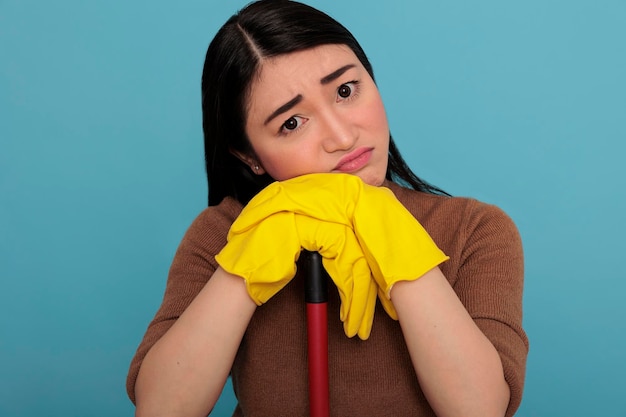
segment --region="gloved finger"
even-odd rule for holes
[[[353,290],[352,277],[346,277],[344,269],[339,265],[336,259],[323,258],[323,263],[324,267],[328,273],[336,287],[340,298],[340,320],[345,323],[348,320],[351,306],[353,302]]]
[[[366,308],[359,328],[357,334],[361,340],[367,340],[371,333],[375,311],[378,287],[375,281],[370,277],[370,290],[367,297],[366,304]]]
[[[398,316],[394,306],[392,302],[389,298],[387,298],[383,289],[379,287],[378,288],[378,297],[383,307],[386,312],[392,319],[397,321],[398,320]]]
[[[367,332],[368,325],[371,330],[371,323],[373,319],[373,311],[375,306],[376,289],[376,284],[371,277],[369,268],[365,259],[361,258],[355,262],[346,265],[351,265],[351,268],[345,268],[346,264],[342,264],[342,259],[337,258],[335,259],[323,259],[325,268],[329,271],[331,278],[337,287],[341,301],[341,318],[344,324],[344,331],[348,337],[354,337],[359,331],[362,333]],[[372,292],[372,283],[375,289]],[[374,306],[372,306],[372,299]]]
[[[373,280],[369,266],[351,229],[342,225],[332,224],[332,229],[336,230],[336,235],[342,236],[336,240],[341,243],[341,247],[337,249],[337,255],[334,259],[330,258],[323,258],[328,266],[329,273],[340,293],[342,300],[341,315],[344,322],[344,330],[348,336],[352,337],[358,333],[369,335],[375,307],[376,293],[376,284]],[[322,249],[322,257],[326,250]]]

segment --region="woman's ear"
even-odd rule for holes
[[[253,173],[257,175],[261,175],[265,174],[265,171],[256,158],[245,153],[235,150],[231,149],[230,152],[233,155],[249,166]]]

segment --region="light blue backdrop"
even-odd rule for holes
[[[128,363],[160,301],[172,256],[185,229],[206,203],[198,84],[206,46],[221,23],[245,2],[199,1],[61,1],[0,0],[0,416],[131,416],[134,410],[123,389]],[[622,1],[536,1],[516,2],[316,0],[311,2],[340,20],[354,32],[371,58],[388,111],[393,134],[416,173],[454,194],[472,196],[501,206],[514,218],[523,236],[527,261],[524,322],[531,341],[525,397],[518,416],[626,416],[626,310],[623,301],[626,290],[625,244],[626,40],[626,3]],[[226,391],[215,414],[227,416],[233,408],[232,392]]]

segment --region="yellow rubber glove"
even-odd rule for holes
[[[321,220],[343,224],[353,229],[374,276],[380,288],[379,297],[386,311],[392,318],[397,319],[397,315],[389,298],[392,285],[399,281],[416,279],[449,258],[436,245],[422,226],[395,197],[389,188],[366,185],[359,177],[350,174],[322,173],[305,175],[288,180],[271,184],[247,208],[252,217],[261,217],[266,213],[274,213],[279,206],[282,210],[304,214]]]
[[[352,229],[344,225],[331,222],[325,222],[302,215],[277,209],[272,212],[267,212],[261,217],[251,216],[246,207],[232,225],[228,235],[228,243],[216,257],[217,261],[224,270],[244,278],[248,292],[257,305],[264,303],[278,292],[294,277],[296,270],[296,262],[302,248],[320,253],[325,268],[338,289],[341,301],[340,318],[343,322],[346,335],[352,337],[357,334],[362,339],[368,339],[371,330],[377,294],[377,285],[371,278],[370,269]]]

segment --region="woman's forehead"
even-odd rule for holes
[[[285,86],[290,82],[318,82],[338,68],[348,64],[353,64],[361,67],[359,60],[349,47],[339,44],[329,44],[264,59],[259,66],[257,74],[252,81],[253,86],[259,86],[265,83],[274,83]]]

